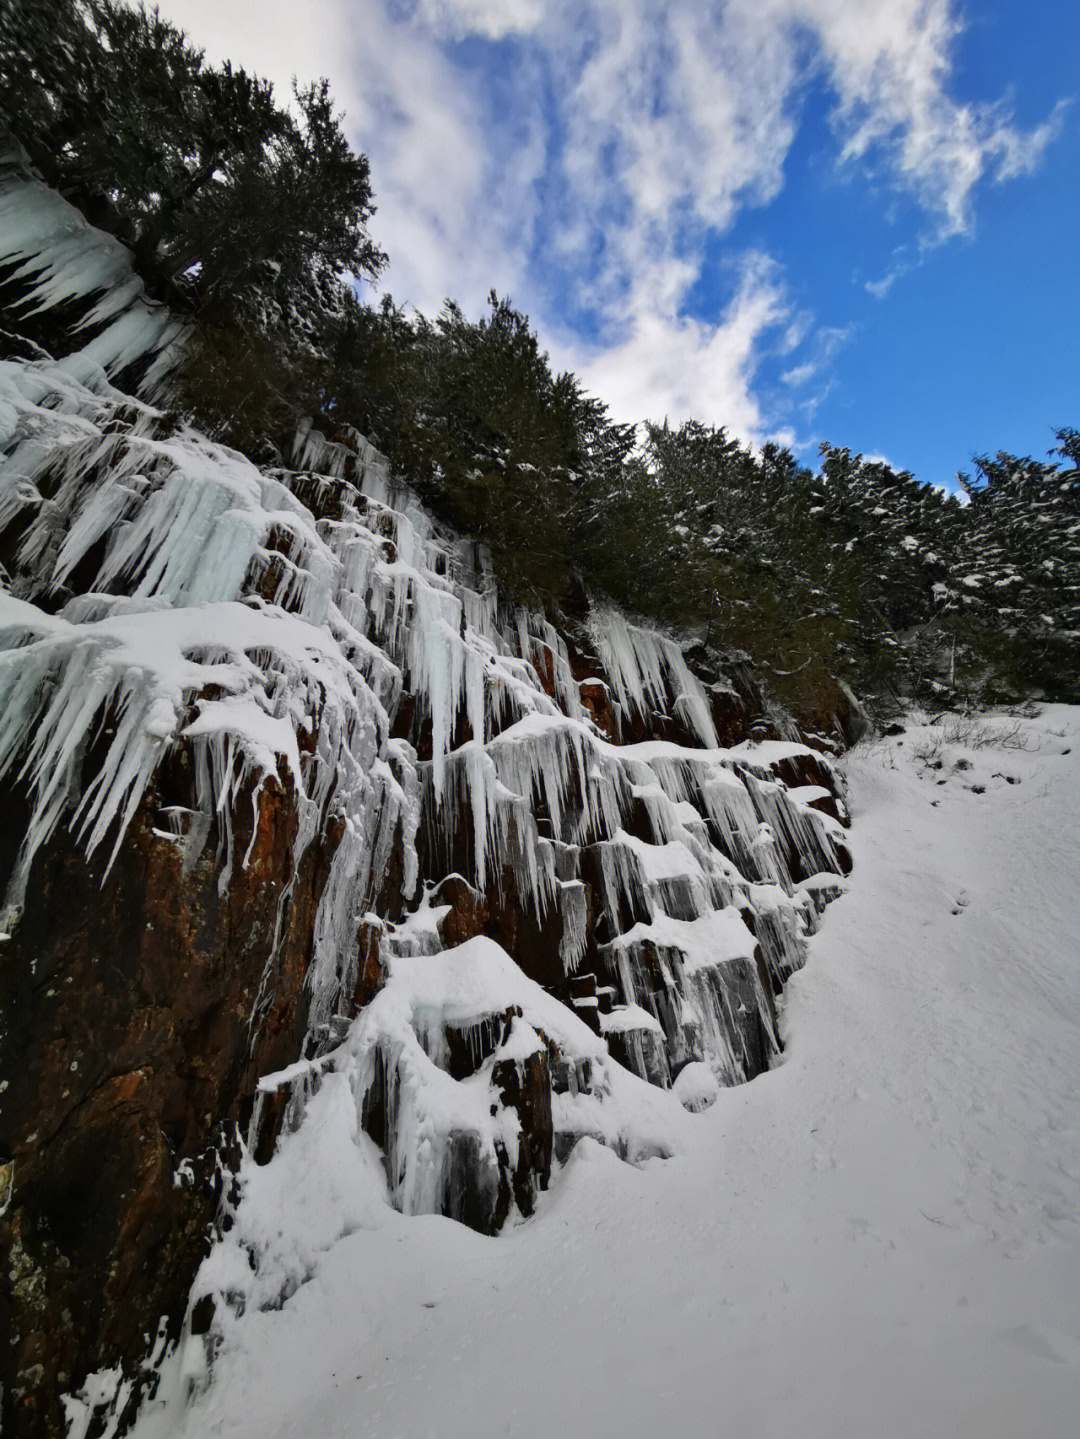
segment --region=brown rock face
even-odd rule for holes
[[[516,1112],[521,1126],[516,1165],[506,1175],[515,1201],[522,1215],[529,1216],[534,1210],[537,1190],[546,1190],[550,1179],[553,1145],[553,1129],[549,1062],[547,1052],[540,1050],[523,1060],[500,1060],[493,1067],[492,1084],[500,1096],[503,1106]]]
[[[214,832],[201,857],[185,874],[178,846],[160,834],[159,805],[183,802],[190,770],[182,751],[145,799],[107,876],[103,853],[90,860],[63,830],[35,860],[23,914],[4,948],[0,978],[0,1165],[8,1165],[12,1191],[0,1220],[0,1372],[4,1439],[63,1434],[60,1394],[78,1389],[88,1372],[122,1363],[129,1374],[145,1356],[160,1318],[176,1329],[219,1202],[219,1152],[234,1146],[239,1107],[259,1076],[296,1058],[304,1039],[306,1015],[305,979],[313,921],[330,857],[315,844],[301,860],[275,952],[273,938],[280,897],[292,876],[297,813],[290,789],[270,782],[264,789],[254,836],[250,800],[237,807],[234,872],[223,894]],[[6,795],[1,882],[5,882],[25,817],[18,796]]]
[[[450,875],[439,884],[436,894],[437,903],[452,906],[440,926],[441,938],[448,949],[483,934],[499,943],[529,977],[544,985],[561,998],[565,998],[566,979],[559,955],[559,944],[562,932],[561,920],[553,909],[542,919],[537,917],[518,895],[512,872],[508,867],[486,894],[479,894],[459,875]]]
[[[830,743],[846,748],[857,742],[872,726],[860,703],[846,683],[841,680],[829,679],[824,682],[813,706],[796,715],[806,743]]]

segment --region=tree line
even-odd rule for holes
[[[713,647],[749,652],[776,695],[805,717],[837,676],[884,708],[909,695],[951,703],[1013,700],[1034,694],[1080,700],[1080,434],[1062,428],[1047,459],[979,455],[954,496],[841,447],[823,446],[816,469],[774,443],[754,450],[715,425],[617,424],[571,373],[555,373],[527,317],[493,292],[486,315],[472,321],[451,301],[434,319],[361,296],[356,280],[377,278],[386,258],[368,230],[375,209],[368,160],[350,149],[326,82],[295,89],[291,106],[280,106],[269,84],[229,64],[215,66],[160,14],[112,0],[4,0],[0,45],[0,115],[46,180],[129,247],[149,291],[190,317],[192,337],[170,401],[209,432],[263,461],[283,458],[301,417],[333,435],[364,433],[437,512],[485,544],[499,585],[509,596],[566,610],[589,588],[660,622],[695,632]]]

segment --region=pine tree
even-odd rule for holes
[[[324,81],[296,93],[299,120],[276,103],[270,84],[226,63],[214,68],[159,11],[128,7],[119,0],[6,0],[0,39],[0,121],[16,136],[46,180],[78,205],[90,221],[127,243],[151,292],[188,311],[243,309],[249,322],[261,312],[278,319],[318,288],[321,271],[376,275],[385,259],[366,233],[373,206],[367,159],[351,153]]]

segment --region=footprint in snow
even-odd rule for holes
[[[954,906],[950,912],[954,915],[958,915],[969,905],[970,901],[967,892],[962,890],[957,896],[954,902]]]

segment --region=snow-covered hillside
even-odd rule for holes
[[[241,1248],[258,1246],[266,1273],[291,1276],[294,1292],[280,1308],[230,1313],[209,1389],[188,1406],[198,1356],[174,1359],[137,1430],[140,1439],[219,1434],[265,1439],[414,1436],[579,1435],[879,1436],[883,1439],[1059,1439],[1073,1431],[1080,1401],[1080,866],[1080,712],[1058,707],[1020,725],[1007,718],[917,727],[848,756],[856,863],[849,894],[830,911],[783,1003],[786,1052],[779,1066],[682,1121],[677,1156],[631,1169],[589,1139],[578,1144],[562,1182],[531,1221],[488,1240],[441,1217],[405,1218],[391,1210],[369,1146],[356,1144],[356,1114],[342,1081],[324,1086],[305,1123],[266,1168],[248,1167],[235,1227],[209,1261],[203,1280],[259,1295]]]
[[[6,153],[0,164],[0,715],[0,886],[0,1239],[9,1251],[11,1343],[0,1354],[5,1433],[60,1436],[64,1401],[73,1439],[125,1426],[141,1402],[140,1435],[612,1434],[1063,1434],[1077,1393],[1077,1178],[1077,712],[917,728],[846,760],[857,812],[852,880],[843,777],[763,700],[743,662],[636,621],[583,591],[544,612],[501,595],[482,547],[435,519],[362,436],[344,429],[333,444],[304,424],[281,463],[259,466],[151,402],[185,333],[136,280],[127,256]],[[53,355],[17,328],[42,313]]]
[[[6,1412],[28,1433],[58,1433],[60,1387],[78,1391],[88,1371],[114,1370],[122,1402],[146,1359],[150,1333],[182,1341],[195,1389],[242,1312],[279,1308],[309,1279],[312,1254],[374,1212],[453,1217],[486,1234],[531,1215],[578,1146],[599,1144],[633,1166],[670,1154],[689,1139],[687,1114],[767,1068],[780,1049],[775,1003],[849,867],[842,788],[828,754],[808,748],[725,657],[648,626],[581,593],[575,614],[531,609],[500,594],[483,549],[434,519],[379,453],[352,430],[332,443],[304,424],[285,463],[263,467],[115,384],[141,369],[153,391],[181,331],[142,291],[124,253],[8,156],[0,156],[0,297],[9,323],[0,368],[0,783],[12,821],[0,837],[4,967],[0,975],[1,1237],[18,1257],[13,1345],[3,1352]],[[188,1294],[230,1171],[242,1156],[249,1202]],[[270,1193],[284,1182],[293,1214],[281,1247],[267,1243],[256,1209],[281,1228]],[[280,1138],[291,1157],[312,1146],[303,1205],[290,1164],[266,1167]],[[36,312],[51,313],[52,357],[16,329]]]

